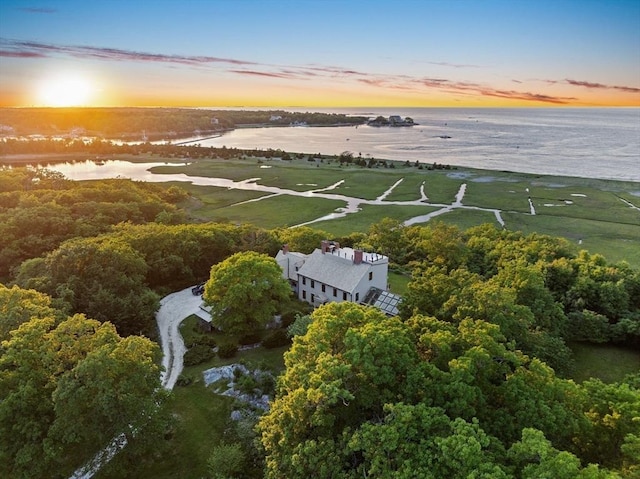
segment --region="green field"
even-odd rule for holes
[[[569,345],[573,352],[576,366],[572,376],[575,381],[580,382],[594,377],[608,383],[620,381],[628,374],[634,374],[640,372],[640,353],[631,349],[609,344],[571,343]]]
[[[435,211],[453,202],[462,184],[467,184],[462,206],[437,217],[438,221],[453,224],[463,229],[485,223],[499,225],[493,210],[499,210],[507,229],[529,233],[534,232],[564,237],[575,245],[576,250],[585,249],[592,253],[600,253],[613,262],[626,261],[635,268],[640,267],[640,183],[568,177],[557,177],[459,168],[452,170],[426,170],[396,162],[393,168],[363,168],[355,166],[340,166],[337,161],[308,162],[305,158],[287,161],[250,159],[200,160],[186,165],[157,167],[152,170],[157,173],[185,173],[189,175],[225,178],[237,181],[253,179],[256,184],[302,193],[309,192],[306,196],[204,186],[181,183],[196,199],[184,205],[195,220],[254,224],[265,228],[288,227],[314,221],[342,209],[347,205],[345,200],[313,197],[311,191],[334,187],[323,192],[329,195],[341,195],[362,200],[357,211],[340,218],[315,222],[310,225],[338,237],[355,232],[366,232],[371,225],[387,216],[402,221]],[[421,184],[428,199],[419,204]],[[386,193],[384,200],[371,203]],[[153,156],[147,161],[163,161]],[[530,200],[535,212],[532,216]]]

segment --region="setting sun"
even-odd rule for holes
[[[42,81],[39,86],[38,93],[38,101],[42,106],[59,107],[82,106],[87,106],[91,103],[94,92],[94,88],[88,79],[79,75],[64,74],[50,77]]]

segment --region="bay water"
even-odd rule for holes
[[[410,127],[377,127],[362,125],[355,127],[293,127],[239,128],[215,138],[196,140],[201,146],[228,147],[247,149],[279,149],[289,152],[336,154],[350,152],[356,157],[397,160],[430,164],[436,163],[475,168],[549,175],[640,181],[640,108],[413,108],[341,109],[332,108],[323,111],[372,117],[396,115],[412,118],[417,125]],[[322,111],[324,109],[289,108],[288,111]]]

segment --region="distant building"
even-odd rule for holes
[[[401,127],[417,125],[412,118],[409,117],[403,118],[397,115],[393,115],[386,118],[380,115],[374,119],[367,122],[367,125],[379,127],[382,126]]]
[[[387,291],[388,270],[389,258],[383,255],[346,247],[341,249],[339,243],[323,240],[319,249],[308,255],[297,252],[291,252],[286,245],[276,254],[276,260],[283,270],[283,277],[287,279],[298,298],[316,307],[329,302],[340,302],[347,301],[376,306],[388,315],[398,315],[397,306],[401,298]]]
[[[282,116],[280,115],[271,115],[270,120],[268,121],[275,122],[273,121],[278,121],[282,120]]]

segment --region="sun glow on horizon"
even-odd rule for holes
[[[96,91],[95,87],[87,77],[77,74],[72,74],[59,74],[48,77],[42,80],[38,86],[37,93],[37,101],[41,106],[55,107],[91,106],[93,102]]]

